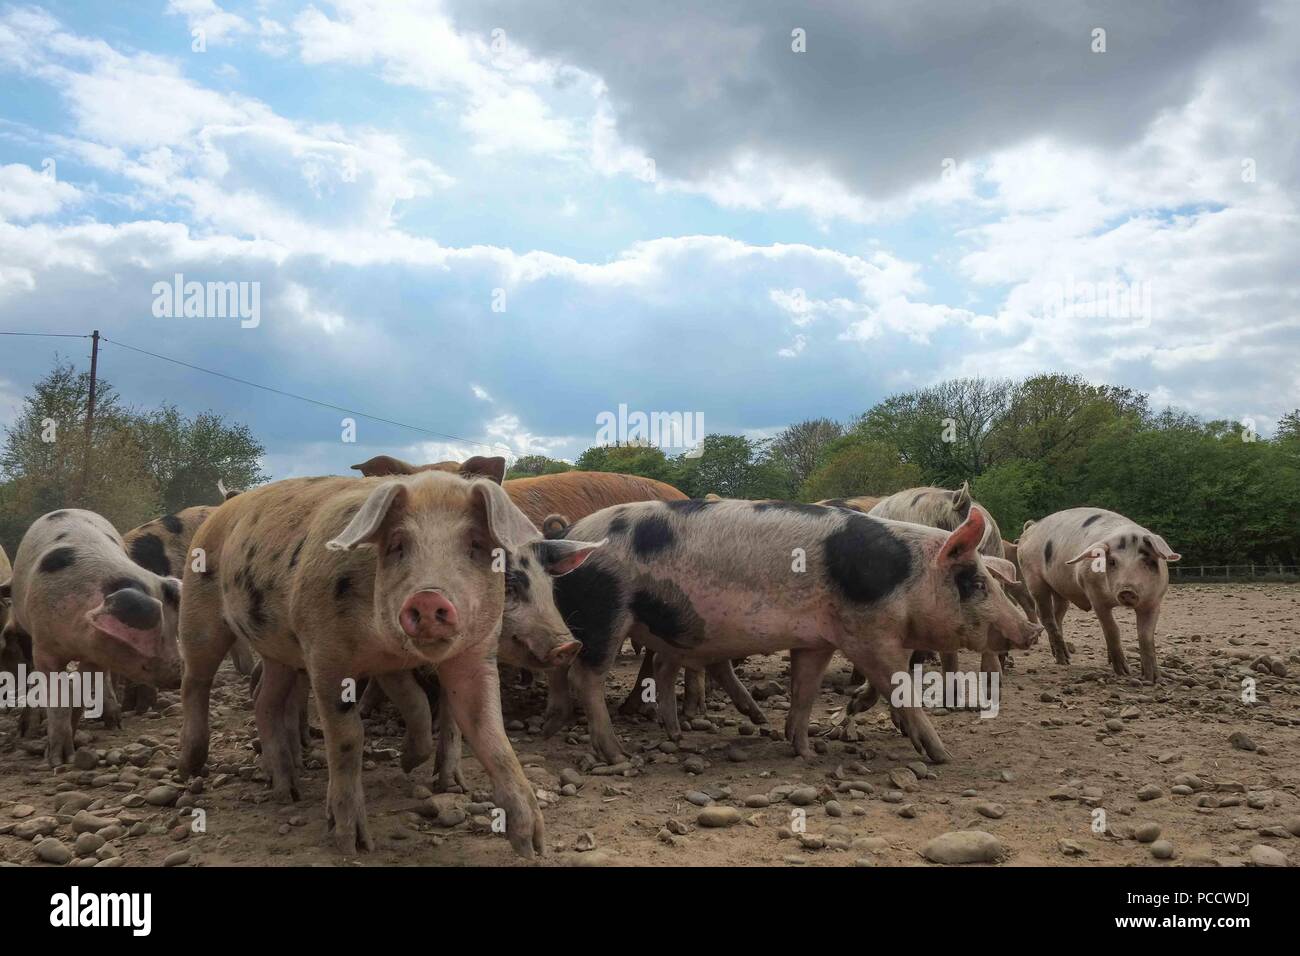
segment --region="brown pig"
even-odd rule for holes
[[[121,536],[106,519],[88,510],[64,509],[43,515],[27,530],[16,554],[10,592],[13,619],[8,628],[30,636],[33,667],[52,678],[74,660],[79,661],[79,675],[96,670],[117,672],[130,679],[165,688],[179,686],[182,667],[175,643],[181,584],[176,578],[160,576],[139,567],[128,557]],[[65,704],[47,707],[47,761],[55,768],[72,757],[77,709]]]
[[[517,853],[527,856],[544,851],[542,818],[534,794],[504,732],[495,657],[505,602],[505,576],[496,565],[502,554],[538,536],[536,530],[496,484],[432,471],[400,478],[364,479],[327,477],[279,481],[245,493],[221,506],[200,529],[193,544],[206,550],[206,570],[185,569],[187,596],[182,616],[182,651],[186,661],[180,765],[183,773],[198,773],[206,760],[209,742],[208,702],[214,674],[235,638],[244,635],[263,659],[263,675],[255,706],[264,764],[278,799],[294,799],[298,793],[297,672],[307,672],[323,726],[329,769],[328,816],[337,848],[346,853],[372,848],[361,785],[362,729],[355,693],[357,679],[433,665],[455,720],[494,783],[496,804],[506,812],[506,833]]]
[[[1069,654],[1061,628],[1069,604],[1095,613],[1102,627],[1110,662],[1116,675],[1130,674],[1113,611],[1118,607],[1135,609],[1143,679],[1154,684],[1159,676],[1155,647],[1155,632],[1163,597],[1168,585],[1168,564],[1181,559],[1161,536],[1116,513],[1102,509],[1085,507],[1056,512],[1034,523],[1028,523],[1018,543],[1018,553],[1026,583],[1037,604],[1057,664],[1069,664]]]

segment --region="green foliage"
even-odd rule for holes
[[[921,469],[917,464],[902,460],[898,449],[884,441],[864,439],[855,434],[834,441],[825,451],[822,462],[803,484],[800,497],[807,501],[862,495],[884,496],[921,483]]]
[[[86,416],[89,393],[89,375],[59,361],[26,399],[14,423],[5,430],[0,470],[0,542],[11,555],[29,524],[43,513],[63,507],[81,507],[98,512],[124,531],[156,516],[191,505],[220,502],[216,481],[223,480],[230,489],[244,489],[267,480],[258,467],[264,450],[243,425],[232,425],[210,412],[187,419],[168,404],[148,413],[126,409],[109,382],[98,381],[93,435],[87,445]]]
[[[560,473],[573,470],[573,466],[566,462],[538,454],[522,456],[510,467],[505,476],[506,480]]]

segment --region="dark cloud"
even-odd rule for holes
[[[486,33],[498,28],[536,55],[580,67],[606,81],[623,138],[647,151],[662,175],[694,181],[730,168],[733,157],[751,152],[779,160],[785,165],[829,174],[865,196],[884,197],[939,174],[944,157],[961,161],[1041,134],[1101,148],[1131,143],[1161,110],[1182,105],[1196,89],[1199,68],[1210,54],[1258,34],[1264,19],[1257,4],[1196,0],[1135,3],[1119,0],[1072,4],[1019,0],[1000,2],[869,2],[841,0],[800,7],[774,0],[717,0],[713,2],[618,2],[583,0],[558,4],[521,0],[451,0],[457,29]],[[806,30],[807,53],[791,52],[791,30]],[[1106,53],[1091,52],[1094,27],[1106,29]]]

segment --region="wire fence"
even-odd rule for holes
[[[1169,566],[1170,578],[1172,583],[1189,583],[1203,581],[1300,581],[1300,565],[1279,565],[1257,564],[1227,565],[1209,565],[1187,566],[1179,564]]]

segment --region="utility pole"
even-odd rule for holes
[[[87,411],[85,426],[85,449],[78,501],[84,507],[87,503],[85,499],[85,491],[88,482],[92,460],[94,416],[95,412],[97,381],[97,364],[100,336],[99,330],[94,330],[92,336],[92,349]]]

